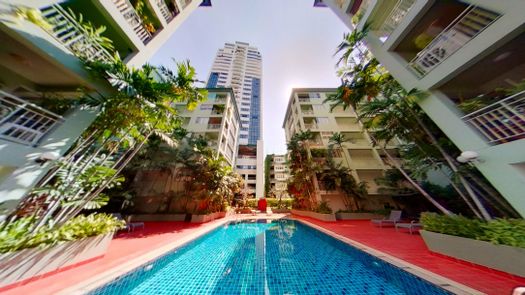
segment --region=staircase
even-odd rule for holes
[[[494,12],[478,7],[471,5],[457,17],[454,21],[437,36],[421,51],[417,55],[409,64],[410,68],[421,78],[427,74],[433,69],[475,37],[494,22],[500,15]]]
[[[146,30],[143,25],[140,17],[135,10],[131,3],[127,0],[113,0],[113,2],[137,35],[145,45],[151,38],[151,33]]]

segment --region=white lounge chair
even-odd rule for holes
[[[126,223],[126,229],[128,232],[132,232],[133,231],[137,228],[141,228],[144,229],[145,227],[145,226],[144,222],[130,222],[129,220],[125,220],[120,213],[112,213],[111,215],[115,217],[120,220],[124,220]]]
[[[371,221],[372,223],[380,226],[381,228],[384,224],[387,225],[394,225],[400,221],[402,213],[402,211],[398,210],[392,210],[388,218],[385,217],[384,219],[372,219]]]
[[[422,224],[417,222],[414,220],[409,223],[395,223],[396,232],[397,230],[398,232],[398,228],[405,228],[409,230],[410,234],[411,234],[415,231],[422,228]]]

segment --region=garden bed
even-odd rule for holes
[[[154,221],[185,221],[186,214],[184,213],[180,213],[182,214],[135,214],[131,215],[131,221],[143,221],[141,222],[147,221],[145,222]]]
[[[215,213],[205,214],[207,215],[196,214],[192,214],[191,221],[191,223],[205,223],[211,221],[215,219],[223,218],[226,216],[226,212],[213,212]]]
[[[430,251],[473,263],[519,276],[525,277],[525,248],[521,248],[504,245],[496,245],[489,242],[450,235],[421,230],[420,233]]]
[[[338,212],[335,214],[337,220],[363,220],[380,219],[384,218],[384,216],[379,214],[373,213],[362,212],[358,213],[354,212]]]
[[[58,271],[67,267],[87,262],[103,256],[106,252],[114,233],[95,236],[68,242],[63,242],[48,248],[33,248],[23,249],[19,251],[0,254],[0,290],[5,289],[18,282],[25,281],[41,276],[45,274]]]
[[[323,213],[319,213],[311,211],[307,211],[292,209],[290,213],[301,216],[308,217],[323,221],[334,222],[336,221],[336,217],[334,213],[327,214]]]

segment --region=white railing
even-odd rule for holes
[[[465,116],[462,119],[472,125],[482,134],[487,138],[490,143],[499,144],[520,139],[525,138],[525,91],[516,94],[495,103]]]
[[[313,123],[306,123],[304,124],[306,129],[317,129],[317,124]]]
[[[57,124],[63,121],[62,117],[56,114],[8,93],[0,91],[0,138],[24,144],[32,145],[36,145],[42,137],[46,135]]]
[[[486,28],[492,24],[500,15],[496,13],[471,5],[466,9],[453,21],[449,25],[409,62],[408,66],[412,70],[420,77],[423,77],[454,53],[475,37]]]
[[[310,102],[310,98],[298,98],[298,101],[301,102]]]
[[[165,1],[163,0],[156,0],[155,2],[161,13],[163,18],[164,18],[167,23],[171,21],[173,19],[174,15],[169,9]]]
[[[398,26],[412,7],[416,0],[398,0],[396,4],[384,22],[380,29],[381,34],[383,42],[387,39],[390,35]]]
[[[151,38],[151,33],[145,29],[145,28],[140,17],[132,5],[128,0],[113,0],[113,2],[137,35],[144,44],[148,42]]]
[[[314,114],[313,110],[303,110],[301,111],[303,115],[309,115]]]
[[[70,13],[66,11],[59,5],[55,4],[41,9],[42,16],[52,25],[52,29],[48,31],[54,38],[70,50],[73,54],[82,56],[90,60],[98,60],[109,61],[113,58],[112,54],[108,51],[97,41],[92,38],[86,30]]]
[[[192,1],[193,0],[179,0],[181,4],[181,8],[182,8],[181,10],[185,9]]]
[[[220,129],[221,125],[222,124],[208,124],[207,128],[210,129]]]

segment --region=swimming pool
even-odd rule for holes
[[[325,294],[449,294],[449,292],[347,244],[299,222],[291,220],[277,220],[273,221],[260,220],[248,222],[233,222],[225,225],[128,273],[89,293],[94,295],[119,294]]]

